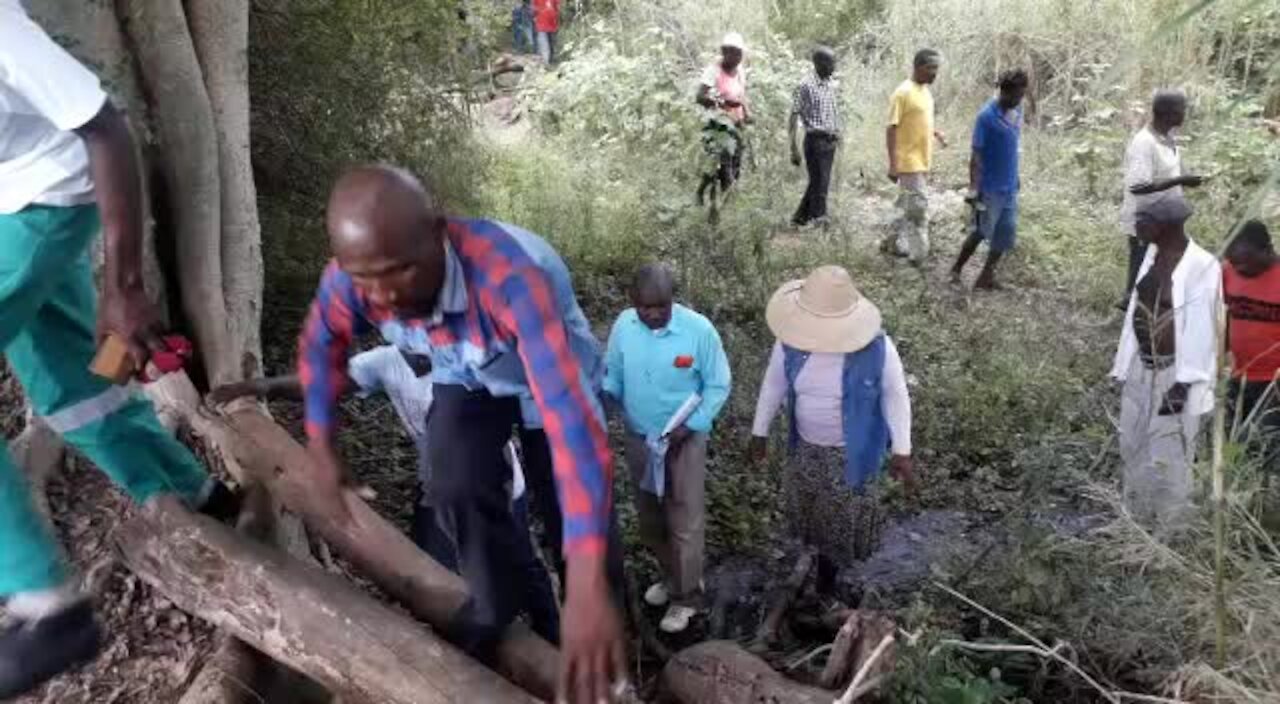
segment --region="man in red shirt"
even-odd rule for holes
[[[555,37],[559,27],[560,0],[533,0],[534,25],[537,34],[536,41],[539,55],[545,63],[549,65],[553,63],[555,56]]]
[[[1264,457],[1280,450],[1280,394],[1276,380],[1280,377],[1280,262],[1267,229],[1261,222],[1254,220],[1245,224],[1227,250],[1224,271],[1224,296],[1228,311],[1228,340],[1233,361],[1228,400],[1232,407],[1231,417],[1237,426],[1237,433],[1245,437],[1255,428],[1261,441],[1272,446],[1262,452]]]

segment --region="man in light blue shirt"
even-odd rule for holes
[[[706,444],[713,422],[729,396],[731,377],[729,363],[718,334],[708,319],[688,308],[674,303],[674,280],[669,268],[652,263],[639,269],[631,286],[632,307],[623,312],[615,322],[608,343],[604,389],[606,397],[620,405],[627,427],[626,456],[635,489],[642,541],[655,553],[664,577],[645,592],[645,600],[653,606],[670,605],[660,627],[669,634],[683,631],[697,612],[704,561]]]

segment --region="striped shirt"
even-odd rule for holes
[[[800,116],[807,132],[814,132],[839,135],[842,128],[838,110],[837,85],[833,78],[821,79],[815,73],[799,85],[793,93],[792,113]]]
[[[517,227],[488,220],[449,219],[446,246],[446,269],[435,312],[420,318],[400,318],[394,311],[375,305],[333,261],[324,272],[300,340],[298,366],[304,389],[307,433],[311,437],[327,437],[332,431],[336,401],[346,381],[346,353],[355,337],[376,328],[388,342],[406,351],[432,357],[432,382],[486,390],[495,396],[532,398],[550,444],[565,528],[565,554],[604,554],[612,480],[612,459],[596,389],[601,369],[600,349],[574,296],[567,266],[542,238]]]

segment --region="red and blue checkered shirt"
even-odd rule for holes
[[[401,318],[392,310],[375,305],[333,261],[323,274],[299,343],[298,367],[304,390],[307,434],[316,439],[332,433],[336,403],[346,383],[347,354],[354,338],[376,327],[388,341],[406,351],[431,355],[433,382],[486,389],[496,396],[532,397],[550,445],[562,511],[566,554],[603,554],[611,499],[612,463],[601,407],[595,389],[601,370],[600,349],[575,298],[567,268],[547,242],[522,229],[495,221],[451,219],[448,224],[445,275],[434,314],[419,318]]]

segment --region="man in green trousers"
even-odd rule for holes
[[[25,13],[18,0],[0,0],[0,348],[38,416],[140,503],[160,494],[176,495],[192,507],[220,516],[235,512],[236,498],[225,486],[210,477],[193,456],[160,425],[150,404],[127,387],[115,385],[89,371],[98,339],[110,332],[127,342],[137,369],[159,343],[158,317],[141,284],[142,207],[135,147],[124,118],[111,104],[95,76],[51,40]],[[0,701],[15,697],[97,654],[102,638],[89,601],[69,575],[54,535],[33,505],[27,479],[0,446],[0,596],[5,602],[5,618],[0,623]],[[100,229],[105,239],[105,265],[99,314],[91,264],[91,246]]]

